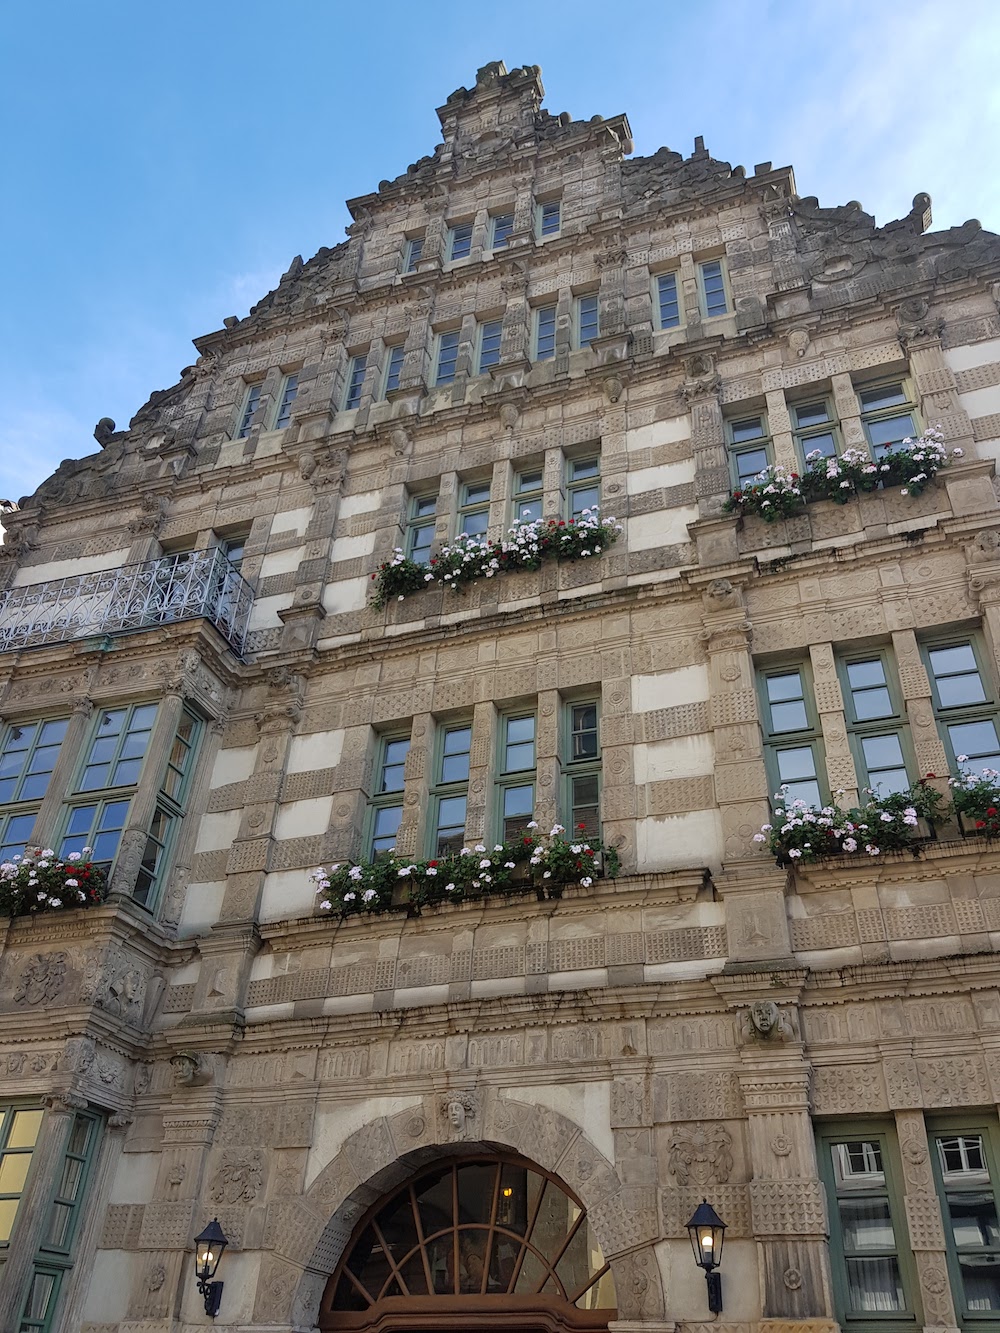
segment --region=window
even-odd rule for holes
[[[577,338],[577,344],[579,348],[589,347],[593,340],[599,336],[599,301],[597,292],[578,297],[576,301],[575,316],[575,323]]]
[[[514,480],[513,521],[525,523],[541,520],[543,507],[543,471],[540,467],[515,473]]]
[[[514,228],[514,216],[513,212],[492,215],[490,226],[490,247],[494,250],[505,247]]]
[[[424,235],[407,239],[404,250],[404,256],[403,273],[409,273],[414,272],[421,257],[424,243]]]
[[[97,718],[93,735],[69,805],[60,851],[63,857],[72,852],[82,853],[83,846],[92,848],[92,859],[110,870],[117,854],[122,832],[125,828],[131,799],[139,780],[157,710],[155,703],[102,711]]]
[[[405,344],[399,343],[388,348],[382,397],[386,397],[394,391],[399,388],[405,355]]]
[[[410,510],[407,529],[405,550],[407,557],[419,563],[425,563],[434,539],[437,496],[433,495],[414,496],[410,502]]]
[[[727,314],[729,310],[722,260],[711,260],[698,265],[699,285],[703,317],[707,319]]]
[[[451,330],[439,334],[437,351],[435,385],[443,385],[452,383],[455,378],[460,334],[459,330]]]
[[[949,1265],[958,1318],[963,1325],[989,1323],[994,1327],[1000,1316],[1000,1225],[997,1194],[998,1176],[992,1136],[987,1126],[971,1127],[963,1125],[959,1129],[931,1133],[931,1154],[944,1217]]]
[[[907,1291],[913,1289],[914,1273],[893,1164],[889,1161],[887,1135],[862,1129],[849,1137],[842,1132],[821,1135],[819,1146],[820,1167],[830,1204],[830,1246],[841,1325],[848,1327],[902,1327],[916,1322]]]
[[[472,246],[473,222],[466,222],[454,225],[449,231],[448,259],[452,261],[469,257]]]
[[[586,511],[594,512],[599,509],[600,497],[600,458],[594,455],[590,457],[571,459],[568,466],[568,518],[578,519],[584,516]]]
[[[536,719],[534,713],[501,716],[501,727],[499,795],[502,836],[505,841],[521,836],[533,816],[536,755]]]
[[[0,1106],[0,1265],[5,1260],[15,1221],[44,1114],[41,1109]]]
[[[556,319],[557,305],[552,303],[537,307],[534,314],[535,326],[535,359],[540,361],[553,358],[555,354]]]
[[[461,489],[461,500],[459,510],[459,532],[465,535],[476,537],[479,541],[485,541],[489,523],[490,481],[464,483]]]
[[[502,320],[494,320],[480,323],[478,331],[479,335],[478,373],[482,374],[491,367],[500,364],[501,354]]]
[[[50,1200],[47,1227],[37,1255],[17,1333],[49,1333],[63,1279],[72,1266],[74,1242],[82,1213],[81,1207],[100,1137],[101,1120],[91,1113],[81,1112],[76,1115],[58,1175],[54,1193]]]
[[[172,837],[184,815],[184,800],[193,764],[193,754],[200,726],[199,721],[186,709],[182,715],[170,751],[154,814],[148,831],[133,896],[134,900],[146,906],[151,906],[161,885],[166,861],[169,855]]]
[[[246,536],[234,536],[223,540],[219,547],[228,563],[236,572],[240,572],[245,553]]]
[[[537,233],[540,238],[557,235],[561,228],[561,205],[559,201],[549,201],[536,205],[536,221]]]
[[[235,438],[244,439],[249,435],[254,416],[259,406],[262,388],[261,383],[256,383],[249,386],[246,393],[240,418],[240,422]]]
[[[775,790],[787,785],[787,800],[802,800],[810,807],[823,807],[819,777],[819,731],[805,669],[803,665],[774,668],[764,671],[760,677],[764,724],[770,773]]]
[[[881,459],[895,445],[899,444],[904,438],[913,437],[918,434],[913,410],[905,385],[900,380],[889,383],[859,388],[858,393],[863,425],[874,459]]]
[[[371,857],[390,852],[394,849],[403,809],[404,767],[410,744],[410,736],[384,736],[380,738],[376,769],[375,791],[371,804],[369,847]]]
[[[600,758],[598,723],[598,705],[595,699],[569,703],[565,713],[566,736],[563,751],[564,757],[563,768],[566,785],[567,824],[572,837],[598,838],[600,834],[599,804]]]
[[[749,484],[768,466],[770,459],[770,438],[768,433],[766,416],[760,415],[727,421],[726,426],[733,478],[737,490]]]
[[[16,854],[23,854],[30,838],[39,804],[47,789],[68,724],[67,718],[10,724],[7,729],[0,752],[0,860],[6,861]]]
[[[903,707],[894,676],[884,653],[869,653],[862,656],[845,658],[839,662],[849,731],[860,783],[883,795],[908,790],[910,779],[904,751],[909,748],[908,731],[905,725]]]
[[[964,772],[978,774],[985,768],[1000,769],[1000,743],[996,722],[996,699],[987,684],[988,678],[981,669],[977,641],[965,638],[928,645],[925,651],[938,724],[952,762]]]
[[[437,761],[436,782],[432,795],[434,832],[431,855],[436,857],[455,853],[463,846],[467,812],[467,796],[470,766],[471,738],[471,724],[465,723],[443,728],[439,736],[439,753]]]
[[[359,406],[367,367],[367,354],[354,356],[351,360],[348,382],[344,403],[344,410],[353,410]]]
[[[800,459],[804,464],[810,454],[818,452],[823,458],[834,458],[838,452],[834,417],[828,401],[821,399],[807,403],[791,405],[790,411]]]
[[[678,327],[681,323],[678,287],[678,277],[676,271],[658,275],[656,279],[656,303],[659,329],[667,329]]]
[[[291,410],[297,394],[298,386],[298,373],[286,375],[284,380],[277,413],[274,425],[274,429],[281,429],[288,425],[291,417]]]

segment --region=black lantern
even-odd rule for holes
[[[196,1252],[196,1276],[199,1293],[203,1296],[205,1313],[214,1319],[219,1312],[223,1287],[223,1282],[213,1280],[223,1253],[228,1244],[228,1240],[222,1230],[217,1217],[195,1238]]]
[[[687,1224],[696,1263],[705,1270],[708,1293],[708,1305],[711,1312],[718,1315],[722,1310],[721,1274],[717,1270],[720,1265],[726,1227],[710,1204],[704,1198]]]

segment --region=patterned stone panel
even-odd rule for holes
[[[337,770],[331,767],[309,772],[294,773],[286,775],[281,790],[281,799],[285,802],[318,798],[332,793],[335,789],[334,776]]]
[[[241,809],[246,802],[246,783],[242,781],[221,786],[212,790],[209,794],[207,808],[208,813],[224,812],[235,809]]]
[[[1000,385],[1000,363],[993,362],[957,371],[955,375],[955,383],[959,393],[963,394]]]
[[[312,868],[326,859],[327,845],[326,835],[315,835],[279,841],[274,843],[269,868],[274,871]]]
[[[637,964],[643,962],[643,935],[639,932],[625,932],[620,934],[612,934],[606,937],[606,959],[607,965]]]
[[[854,912],[839,912],[804,918],[795,918],[789,921],[793,948],[797,950],[817,950],[851,946],[859,943],[856,919]]]
[[[918,1059],[917,1064],[925,1106],[932,1108],[991,1104],[993,1099],[983,1059],[978,1053],[973,1055]]]
[[[710,727],[728,726],[756,721],[758,716],[756,695],[753,689],[735,690],[713,695],[709,705]]]
[[[743,1116],[743,1105],[736,1074],[729,1071],[705,1071],[707,1072],[673,1073],[654,1076],[652,1081],[653,1113],[654,1123],[671,1123],[691,1121],[738,1119]]]
[[[935,938],[957,934],[957,925],[950,904],[941,903],[882,910],[888,939]]]
[[[604,967],[606,964],[604,936],[599,937],[584,937],[550,941],[548,952],[548,961],[549,971],[558,972]]]
[[[161,1012],[168,1013],[177,1013],[189,1011],[193,1002],[195,987],[195,983],[185,983],[168,986],[161,1003]]]
[[[656,1239],[659,1230],[656,1205],[655,1190],[651,1187],[624,1187],[621,1191],[588,1210],[588,1222],[593,1226],[606,1257],[632,1249],[645,1242]]]
[[[800,1236],[809,1235],[825,1236],[827,1229],[823,1194],[820,1182],[815,1180],[755,1180],[750,1182],[749,1191],[754,1232],[755,1236],[790,1235]]]
[[[726,928],[721,926],[690,927],[651,933],[645,937],[645,962],[649,964],[684,961],[705,958],[725,957],[728,952]]]
[[[647,742],[699,734],[709,730],[708,701],[699,701],[670,708],[652,710],[635,716],[636,729],[642,741]]]
[[[668,815],[713,808],[715,804],[715,787],[712,775],[701,775],[696,777],[650,782],[647,787],[647,813],[653,815]]]
[[[511,945],[485,949],[473,950],[472,979],[477,980],[512,977],[524,975],[525,967],[524,947]]]
[[[726,1185],[711,1184],[712,1205],[727,1224],[726,1238],[752,1239],[749,1187],[744,1184]],[[661,1227],[665,1237],[688,1239],[686,1224],[700,1203],[706,1192],[704,1187],[694,1186],[687,1188],[665,1188],[660,1190]]]
[[[815,1114],[862,1114],[886,1111],[888,1107],[882,1072],[877,1064],[825,1066],[814,1068],[812,1095]]]
[[[943,1251],[945,1247],[945,1240],[940,1208],[936,1194],[929,1193],[907,1194],[905,1198],[905,1206],[907,1226],[911,1248],[916,1251],[924,1250]]]
[[[229,851],[225,849],[221,850],[196,853],[191,859],[189,883],[209,883],[221,881],[225,878]]]
[[[100,1242],[100,1249],[110,1249],[134,1250],[138,1247],[145,1205],[141,1204],[126,1204],[122,1205],[109,1205],[106,1211]]]
[[[138,1242],[138,1249],[185,1249],[193,1235],[193,1212],[196,1200],[190,1199],[174,1202],[156,1202],[145,1205]]]
[[[1000,414],[994,414],[971,419],[974,439],[979,442],[1000,438]]]
[[[965,934],[979,933],[987,929],[986,921],[982,905],[978,899],[953,899],[951,903],[952,910],[960,933]]]

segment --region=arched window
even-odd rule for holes
[[[579,1200],[556,1177],[517,1157],[495,1156],[444,1161],[427,1168],[377,1205],[359,1226],[323,1296],[319,1324],[322,1330],[435,1328],[551,1330],[602,1329],[615,1314],[616,1300],[612,1275]]]

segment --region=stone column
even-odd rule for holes
[[[364,820],[371,788],[371,771],[374,760],[373,733],[370,725],[367,723],[346,728],[340,760],[334,779],[335,798],[328,856],[333,861],[357,860],[361,855]]]
[[[810,650],[816,707],[819,717],[826,759],[827,778],[836,803],[848,809],[859,803],[859,785],[855,766],[849,745],[844,714],[844,703],[837,673],[832,643],[811,645]],[[838,799],[837,792],[843,792]]]
[[[556,690],[544,690],[539,692],[537,702],[536,745],[536,778],[534,818],[538,823],[542,832],[546,832],[558,821],[560,797],[559,723],[560,696]]]
[[[904,1203],[907,1230],[917,1269],[924,1315],[924,1333],[957,1333],[957,1322],[951,1293],[946,1254],[944,1227],[928,1151],[928,1141],[923,1112],[919,1110],[895,1110],[895,1116],[905,1188]],[[897,1243],[902,1244],[902,1237],[897,1233]]]
[[[898,673],[920,778],[935,773],[940,790],[947,796],[948,758],[936,727],[930,686],[913,629],[893,631],[892,638]]]
[[[403,813],[396,839],[396,855],[413,859],[422,858],[430,804],[428,789],[430,784],[429,775],[434,734],[434,719],[430,713],[414,714],[411,731],[411,741],[404,767]]]
[[[162,698],[151,734],[139,784],[129,806],[128,824],[122,835],[120,847],[110,885],[111,894],[116,900],[129,899],[134,892],[163,777],[164,767],[183,713],[184,698],[180,690],[170,689]]]
[[[726,452],[723,420],[720,397],[721,384],[712,355],[706,353],[689,357],[685,364],[685,380],[681,387],[681,393],[689,408],[691,419],[691,443],[695,468],[694,486],[701,519],[716,518],[722,514],[722,505],[730,490],[730,478]],[[737,553],[734,542],[730,554],[734,559]]]
[[[868,452],[867,442],[860,416],[860,407],[856,389],[850,374],[845,372],[831,376],[831,382],[836,413],[839,422],[843,446],[847,448],[855,448]]]
[[[485,839],[490,805],[494,789],[496,710],[492,702],[487,700],[476,704],[473,712],[468,795],[466,837],[469,844]]]
[[[790,472],[801,472],[801,466],[796,454],[792,432],[790,415],[783,390],[777,390],[766,393],[767,423],[771,434],[774,462],[783,466]]]
[[[30,1172],[20,1203],[0,1285],[0,1329],[18,1329],[36,1256],[49,1221],[49,1203],[68,1144],[77,1112],[86,1109],[88,1104],[85,1098],[67,1091],[45,1097],[46,1113],[33,1151]]]

